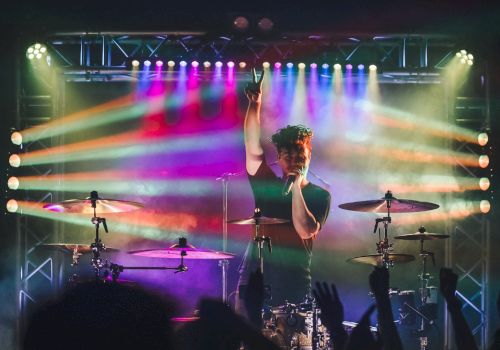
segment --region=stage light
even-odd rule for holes
[[[460,49],[460,53],[462,56],[466,56],[467,55],[467,51],[463,49],[461,51]]]
[[[175,62],[171,60],[170,59],[167,63],[168,67],[172,67],[171,68],[175,66]]]
[[[341,69],[341,65],[337,63],[333,65],[335,71],[336,70],[340,70]]]
[[[243,69],[246,67],[246,62],[242,62],[244,61],[240,62],[239,61],[239,66],[242,70]]]
[[[489,212],[491,209],[491,205],[489,201],[487,200],[481,200],[479,205],[480,207],[480,211],[485,214]]]
[[[12,154],[9,158],[9,164],[13,167],[19,167],[21,163],[21,159],[20,159],[19,155],[15,154]]]
[[[462,58],[461,57],[460,62],[461,64],[465,64],[466,63],[466,59]]]
[[[457,52],[456,55],[456,57],[460,57],[458,58],[462,57],[462,54],[459,52]]]
[[[221,68],[223,65],[224,64],[220,61],[217,61],[215,64],[215,65],[217,68]]]
[[[145,68],[146,67],[150,67],[151,65],[151,61],[149,60],[145,60],[144,63]]]
[[[358,70],[364,70],[364,65],[363,64],[359,64],[358,66]]]
[[[199,66],[199,62],[197,61],[193,61],[192,60],[191,65],[193,68],[198,68]]]
[[[10,177],[8,180],[8,188],[12,190],[17,190],[19,187],[19,179],[16,177]]]
[[[140,63],[138,60],[134,59],[131,63],[132,67],[139,67]]]
[[[273,21],[266,17],[264,17],[257,24],[259,29],[264,32],[269,32],[273,29],[274,25]]]
[[[21,145],[22,143],[23,138],[21,133],[17,131],[16,131],[11,134],[11,142],[16,145]]]
[[[239,16],[235,18],[233,22],[233,27],[237,30],[242,32],[247,30],[249,26],[249,22],[248,19],[242,16]]]
[[[474,65],[473,64],[473,60],[467,60],[467,64],[470,66]]]
[[[262,68],[268,69],[270,67],[270,63],[266,61],[267,62],[263,62],[262,66],[264,67]]]
[[[473,60],[474,58],[474,56],[473,55],[469,53],[468,55],[467,53],[467,57],[469,60]]]
[[[7,202],[6,207],[7,211],[13,213],[17,212],[19,205],[18,207],[18,203],[15,199],[11,199]]]
[[[179,62],[179,65],[182,67],[186,67],[187,66],[187,62],[183,60]]]
[[[315,63],[311,63],[310,66],[311,69],[317,69],[317,64]]]
[[[287,68],[291,69],[292,67],[293,69],[293,63],[289,62],[286,64]]]
[[[26,56],[29,60],[38,59],[38,60],[42,58],[47,52],[47,48],[44,44],[36,43],[27,48],[26,55]]]
[[[488,155],[481,155],[478,162],[480,167],[484,169],[484,168],[488,167],[490,161]]]
[[[485,146],[488,142],[489,141],[488,134],[483,132],[478,135],[478,144],[481,146]]]
[[[211,64],[209,61],[205,61],[204,63],[203,61],[203,66],[206,68],[210,68]]]
[[[275,62],[274,66],[276,69],[280,69],[282,64],[279,62]]]
[[[327,68],[328,70],[329,66],[327,63],[323,63],[325,64],[322,64],[322,68],[326,70]]]
[[[369,70],[372,71],[376,71],[377,70],[377,66],[373,64],[372,63],[369,67]]]
[[[227,61],[227,67],[230,68],[234,68],[234,64],[235,65],[233,61],[229,61],[228,63]]]
[[[156,63],[157,68],[158,67],[162,67],[164,63],[163,62],[162,60],[157,60]]]
[[[353,68],[352,64],[347,64],[346,67],[347,70],[352,70]]]
[[[479,186],[481,190],[485,191],[488,190],[491,184],[489,178],[485,177],[481,178],[480,178],[479,182]]]
[[[306,66],[304,62],[303,64],[302,62],[298,64],[298,68],[301,69],[305,69]]]

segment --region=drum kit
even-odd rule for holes
[[[122,200],[101,198],[96,191],[92,191],[88,198],[67,200],[59,203],[45,205],[44,208],[51,211],[70,214],[75,213],[92,214],[91,221],[95,228],[95,239],[91,244],[69,243],[49,243],[40,245],[47,249],[62,251],[72,255],[72,265],[78,265],[80,257],[85,254],[92,254],[91,263],[95,278],[102,281],[111,281],[118,282],[120,274],[125,270],[172,270],[176,273],[188,271],[185,260],[192,259],[212,259],[222,261],[234,258],[234,254],[195,247],[187,242],[186,238],[181,237],[178,242],[167,248],[128,251],[135,256],[179,260],[179,264],[172,266],[125,266],[113,263],[101,257],[101,253],[118,251],[117,249],[106,247],[100,237],[100,225],[108,232],[106,219],[100,215],[108,213],[122,213],[140,209],[144,207],[141,203]],[[308,298],[300,305],[288,304],[272,308],[268,307],[263,309],[264,334],[286,349],[330,349],[330,343],[328,334],[319,317],[320,311],[313,299]],[[359,212],[381,213],[387,215],[376,218],[373,233],[379,233],[379,240],[376,244],[376,253],[350,258],[347,262],[388,268],[415,260],[414,255],[393,253],[393,246],[388,237],[389,226],[392,222],[391,213],[411,213],[436,209],[440,206],[433,203],[395,198],[389,190],[383,197],[379,199],[346,203],[339,205],[341,209]],[[424,242],[430,240],[440,240],[450,237],[447,235],[427,232],[422,225],[417,232],[395,236],[397,240],[420,241],[421,272],[418,277],[420,284],[420,306],[414,304],[414,291],[406,291],[396,292],[399,301],[399,324],[415,325],[417,316],[421,319],[419,331],[422,350],[427,347],[426,324],[432,325],[436,317],[435,312],[429,312],[429,305],[436,305],[436,288],[428,284],[432,278],[427,268],[429,256],[434,264],[434,253],[424,249]],[[271,237],[261,234],[261,225],[271,225],[289,222],[285,219],[264,217],[257,207],[252,217],[225,221],[225,223],[254,226],[255,231],[254,240],[258,247],[260,268],[263,274],[264,246],[272,253]],[[348,330],[353,328],[354,323],[345,321],[345,326]]]

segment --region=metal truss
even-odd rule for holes
[[[414,78],[420,74],[424,76],[437,72],[452,58],[457,48],[456,40],[450,36],[430,34],[391,34],[377,35],[355,34],[303,33],[286,33],[270,38],[235,35],[215,35],[202,32],[64,32],[49,34],[44,40],[52,54],[52,58],[63,71],[90,75],[105,74],[111,75],[114,70],[129,70],[132,59],[160,58],[164,60],[196,60],[200,61],[231,60],[235,61],[242,60],[251,65],[260,64],[265,61],[289,61],[310,63],[371,64],[376,64],[389,78],[398,79]],[[115,73],[122,76],[130,76],[122,71]]]

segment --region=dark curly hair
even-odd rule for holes
[[[288,125],[284,128],[279,129],[276,133],[272,135],[271,139],[272,143],[277,147],[278,152],[283,149],[288,151],[293,150],[299,151],[302,147],[304,145],[308,147],[311,151],[311,140],[313,136],[313,131],[309,128],[302,125],[296,125],[294,126]]]

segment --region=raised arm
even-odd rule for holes
[[[264,70],[259,79],[254,68],[253,67],[252,72],[252,82],[248,83],[245,89],[245,93],[249,101],[244,123],[244,138],[246,154],[246,166],[247,172],[251,175],[255,174],[262,163],[264,154],[260,139],[261,135],[261,129],[260,116],[262,93],[262,83],[264,75]]]

